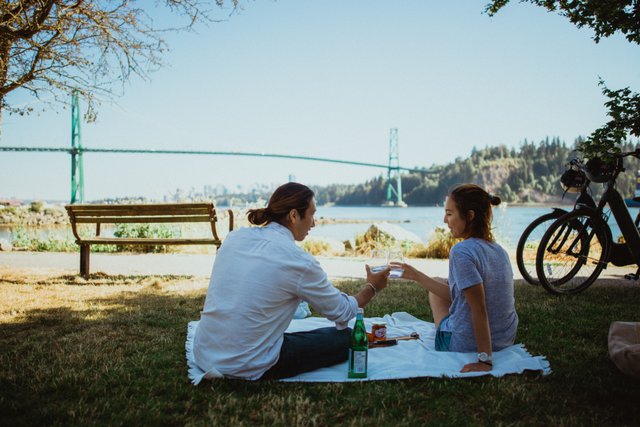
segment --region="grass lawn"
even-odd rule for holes
[[[608,325],[615,320],[640,321],[640,286],[594,286],[576,297],[555,297],[540,288],[519,283],[515,290],[520,321],[518,338],[533,355],[546,355],[554,372],[545,378],[535,372],[498,378],[455,379],[427,378],[409,380],[322,384],[228,381],[204,382],[196,388],[187,380],[184,346],[187,322],[199,318],[207,285],[207,279],[171,276],[116,276],[92,275],[88,281],[75,276],[38,276],[0,271],[0,426],[43,425],[328,425],[380,426],[427,425],[638,425],[640,418],[640,382],[621,375],[607,356]],[[431,317],[424,291],[412,283],[394,282],[367,307],[366,316],[377,316],[403,310],[429,321]],[[346,281],[335,284],[350,294],[362,286],[362,281]]]

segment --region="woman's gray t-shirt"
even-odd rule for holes
[[[450,251],[448,284],[450,289],[452,301],[449,318],[446,329],[452,332],[450,351],[467,352],[477,352],[477,346],[472,324],[470,308],[463,294],[462,290],[483,283],[492,342],[492,349],[496,351],[509,346],[514,343],[518,322],[518,317],[515,308],[513,277],[513,272],[508,255],[504,249],[496,243],[477,238],[469,238],[455,245]]]

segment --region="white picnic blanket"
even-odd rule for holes
[[[521,343],[493,353],[494,367],[488,372],[459,373],[463,366],[476,360],[476,353],[437,352],[434,348],[435,327],[433,323],[423,321],[405,312],[398,312],[379,318],[365,318],[365,325],[369,331],[373,322],[382,320],[387,323],[387,337],[405,336],[417,331],[422,340],[400,341],[394,346],[369,349],[368,366],[368,377],[364,379],[347,379],[347,362],[280,380],[287,382],[338,382],[397,379],[423,377],[474,377],[484,375],[499,377],[509,374],[519,374],[526,370],[539,371],[544,375],[551,374],[551,369],[549,363],[544,356],[531,356]],[[193,339],[198,321],[189,322],[186,344],[186,355],[189,371],[188,375],[193,384],[197,385],[205,376],[204,372],[195,365],[192,352]],[[286,332],[295,332],[335,325],[332,321],[317,317],[293,320]],[[210,373],[205,377],[213,378],[217,376]]]

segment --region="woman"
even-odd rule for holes
[[[355,296],[349,296],[336,289],[328,279],[317,260],[296,245],[294,241],[302,241],[314,225],[315,204],[313,191],[300,183],[288,183],[279,187],[272,195],[266,208],[249,210],[248,222],[261,227],[243,228],[230,233],[217,253],[204,306],[195,336],[193,349],[195,362],[202,370],[215,376],[253,380],[284,378],[342,362],[347,359],[351,332],[346,323],[356,316],[357,307],[363,307],[380,291],[386,287],[389,269],[374,275],[367,266],[367,283]],[[317,312],[335,322],[336,326],[298,333],[285,333],[301,300],[308,301]]]
[[[497,205],[501,202],[500,198],[489,194],[479,186],[472,184],[465,184],[454,187],[446,199],[444,222],[448,225],[453,237],[463,239],[451,248],[449,260],[449,280],[432,278],[406,264],[394,264],[404,269],[403,278],[418,282],[429,291],[429,300],[437,330],[435,343],[437,351],[478,352],[478,361],[464,366],[460,372],[489,371],[493,365],[492,353],[514,343],[518,322],[513,291],[513,273],[508,255],[504,249],[496,243],[491,231],[492,210],[491,205]]]

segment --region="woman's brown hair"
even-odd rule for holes
[[[449,195],[456,204],[461,215],[467,221],[465,231],[465,238],[474,237],[483,239],[492,242],[495,240],[491,230],[492,214],[492,205],[496,206],[501,203],[501,198],[490,194],[482,188],[474,184],[462,184],[454,187],[450,190]],[[474,211],[474,217],[469,220],[469,212]]]
[[[292,208],[297,210],[301,218],[305,217],[306,211],[310,204],[314,196],[314,192],[305,185],[293,182],[289,182],[278,187],[274,192],[270,198],[267,207],[263,208],[249,210],[247,214],[250,223],[256,225],[261,225],[275,222],[286,226],[286,219]]]

